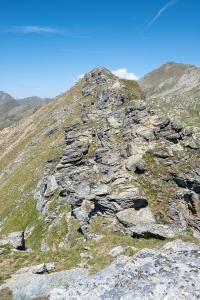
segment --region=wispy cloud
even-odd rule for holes
[[[102,50],[85,50],[69,49],[64,50],[66,49],[64,49],[59,50],[63,52],[79,53],[103,53],[114,54],[118,54],[121,52],[114,52]]]
[[[178,0],[173,0],[171,1],[165,5],[165,6],[160,9],[160,10],[150,23],[149,23],[144,31],[159,17],[163,11],[167,10],[168,8],[175,4]]]
[[[29,88],[31,88],[31,85],[25,84],[20,84],[20,87],[24,89]]]
[[[126,68],[122,69],[119,69],[115,71],[112,71],[113,74],[118,77],[124,79],[134,80],[138,80],[138,77],[132,73],[129,73]]]
[[[77,78],[78,80],[83,78],[85,74],[81,74],[77,76]]]
[[[75,83],[84,77],[85,74],[79,74],[79,76],[78,74],[76,78],[72,78],[73,82]]]
[[[60,50],[63,52],[72,52],[87,53],[107,53],[107,51],[103,51],[97,50],[98,51],[87,50],[83,50],[69,49],[65,50],[65,49]]]
[[[35,33],[39,34],[46,33],[63,34],[63,31],[61,30],[49,27],[35,26],[11,26],[6,28],[0,29],[0,33],[22,33],[26,34],[31,33]]]

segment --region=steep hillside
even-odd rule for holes
[[[0,102],[14,100],[14,98],[9,95],[10,94],[5,93],[2,91],[0,91]]]
[[[163,239],[172,239],[176,237],[196,241],[200,236],[199,230],[200,222],[200,172],[199,165],[200,161],[199,142],[192,130],[165,117],[155,115],[147,102],[143,98],[137,82],[128,80],[121,80],[104,68],[97,68],[88,73],[67,92],[58,96],[53,100],[44,102],[32,115],[12,126],[0,131],[0,221],[0,233],[5,241],[11,232],[24,231],[26,246],[35,252],[16,253],[14,258],[10,256],[9,247],[0,259],[0,267],[3,271],[2,280],[19,267],[46,261],[57,261],[56,270],[71,268],[78,264],[91,267],[90,272],[95,272],[108,265],[114,259],[107,253],[115,246],[125,246],[126,254],[131,255],[137,250],[147,246],[152,247],[163,244]]]
[[[35,96],[23,99],[19,101],[16,100],[8,94],[1,91],[0,92],[0,130],[4,129],[4,128],[8,127],[22,119],[32,114],[38,107],[39,106],[42,99],[38,97]]]
[[[18,107],[19,105],[19,103],[13,98],[8,94],[3,92],[4,91],[0,91],[0,117],[2,117],[2,116],[7,114],[8,112],[14,108]]]
[[[200,123],[200,117],[199,113],[200,109],[200,69],[192,65],[188,64],[184,64],[169,62],[157,69],[144,76],[139,82],[140,87],[142,91],[148,102],[156,113],[165,115],[177,120],[184,122],[188,125],[196,125]]]
[[[1,210],[1,220],[3,220],[2,233],[17,230],[25,229],[28,224],[30,229],[34,222],[38,224],[38,213],[36,209],[36,202],[34,199],[34,193],[39,181],[42,179],[46,160],[58,162],[63,150],[65,147],[63,126],[66,126],[76,118],[81,116],[83,108],[82,103],[86,100],[91,102],[91,94],[84,98],[81,87],[85,80],[83,79],[67,92],[57,97],[52,101],[48,101],[42,104],[40,108],[32,115],[18,124],[5,129],[0,132],[1,137],[0,141],[1,169],[1,202],[4,203]],[[135,82],[132,87],[127,88],[123,87],[119,80],[106,70],[102,69],[109,74],[109,80],[115,80],[117,89],[122,86],[125,95],[137,99],[141,98],[140,90]],[[21,219],[16,227],[16,222],[13,222],[13,217]],[[35,215],[35,219],[26,209],[32,209]],[[26,220],[20,218],[23,210],[26,216]],[[103,110],[100,114],[104,114]]]

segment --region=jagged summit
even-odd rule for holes
[[[86,74],[84,75],[88,76],[87,75],[89,76],[93,74],[91,73],[94,73],[100,75],[105,75],[109,76],[116,77],[113,73],[112,75],[112,72],[106,68],[102,66],[95,68],[90,71]]]

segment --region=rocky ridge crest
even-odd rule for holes
[[[12,127],[10,133],[1,132],[0,151],[2,172],[0,177],[1,187],[1,230],[4,248],[0,249],[3,257],[10,253],[5,243],[13,245],[16,249],[12,255],[22,256],[18,246],[13,243],[13,235],[21,234],[23,238],[23,250],[30,251],[30,257],[37,257],[30,247],[36,252],[40,250],[40,256],[45,257],[64,252],[65,257],[76,258],[73,267],[77,266],[80,261],[77,256],[81,257],[80,267],[92,268],[97,263],[95,255],[100,253],[97,248],[105,252],[109,239],[125,237],[124,243],[115,245],[120,246],[102,257],[108,262],[113,253],[137,251],[136,244],[140,244],[143,237],[160,239],[180,237],[190,238],[192,234],[196,239],[200,239],[200,171],[199,167],[200,159],[198,137],[192,129],[163,115],[157,116],[142,95],[137,83],[133,81],[119,79],[104,68],[97,68],[88,73],[67,92],[41,105],[40,109],[31,117]],[[192,253],[177,258],[181,263],[187,259],[193,260]],[[160,253],[153,250],[153,255],[160,259]],[[171,264],[175,259],[173,254],[167,263]],[[63,265],[65,260],[58,258]],[[72,287],[69,292],[76,293]],[[44,260],[41,269],[45,269]],[[156,265],[152,262],[153,270]]]
[[[199,168],[195,166],[187,173],[167,172],[169,166],[187,161],[186,149],[192,149],[194,154],[198,149],[191,130],[180,123],[171,122],[170,118],[155,116],[146,101],[132,99],[125,94],[126,86],[117,78],[112,76],[107,70],[96,69],[84,76],[82,88],[83,101],[80,116],[75,117],[69,125],[64,128],[66,146],[59,164],[54,168],[50,167],[51,162],[47,162],[43,180],[38,191],[35,195],[38,209],[46,218],[47,222],[57,219],[56,213],[49,212],[48,208],[49,202],[56,189],[60,190],[60,198],[70,204],[72,212],[71,217],[79,221],[81,231],[87,239],[100,239],[99,233],[104,231],[100,220],[98,233],[92,227],[94,218],[102,220],[102,217],[110,217],[110,228],[114,231],[124,232],[134,237],[152,237],[167,238],[184,234],[188,225],[192,227],[198,236],[199,228],[199,216],[200,210],[199,199],[200,185]],[[157,159],[157,164],[162,164],[162,168],[172,177],[173,182],[162,178],[168,189],[172,184],[175,190],[173,199],[168,198],[168,214],[166,218],[168,224],[162,223],[162,215],[159,223],[159,212],[156,216],[151,209],[151,205],[140,182],[145,178],[152,177],[148,174],[146,163],[144,158],[147,154]],[[170,160],[176,155],[177,161]],[[67,236],[65,243],[69,240]]]

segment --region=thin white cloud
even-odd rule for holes
[[[76,78],[72,78],[73,82],[75,83],[84,77],[85,74],[79,74]]]
[[[119,69],[115,71],[112,71],[112,75],[113,74],[118,77],[122,79],[137,80],[138,80],[138,77],[132,73],[127,72],[127,69],[125,68],[123,69]]]
[[[163,11],[164,11],[173,5],[177,2],[177,0],[173,0],[168,3],[162,8],[161,9],[153,19],[147,26],[145,30],[160,16]]]
[[[25,84],[20,84],[20,87],[23,88],[31,88],[31,85]]]
[[[44,33],[49,33],[60,34],[64,33],[60,30],[53,28],[49,27],[31,26],[14,26],[6,28],[0,30],[1,33],[26,33],[24,34],[31,33],[37,33],[39,34]]]
[[[77,76],[77,78],[78,80],[83,78],[85,74],[81,74]]]
[[[81,50],[71,49],[73,50],[63,50],[63,49],[60,51],[65,52],[81,52]]]
[[[104,53],[108,54],[106,53],[111,54],[118,54],[121,52],[113,52],[102,50],[86,50],[70,49],[62,49],[59,51],[63,52],[76,53]]]
[[[71,52],[86,53],[109,53],[106,51],[102,51],[100,50],[96,51],[88,50],[84,50],[70,49],[65,49],[67,50],[63,49],[60,51],[65,52]]]

